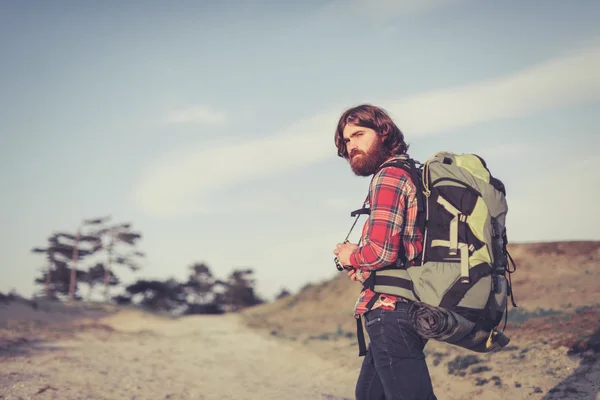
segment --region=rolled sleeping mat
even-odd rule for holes
[[[410,321],[420,335],[424,338],[445,342],[477,352],[482,353],[486,353],[499,350],[510,342],[509,338],[495,328],[491,330],[484,329],[456,313],[441,307],[435,307],[421,302],[415,301],[411,303],[408,312]]]

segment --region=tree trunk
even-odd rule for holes
[[[107,251],[108,255],[108,259],[104,269],[105,271],[104,283],[105,287],[105,300],[108,301],[109,297],[110,277],[110,273],[112,258],[112,254],[114,243],[114,233],[115,232],[111,231],[110,235],[110,241]]]
[[[49,265],[46,280],[46,295],[48,299],[51,299],[52,298],[51,294],[51,290],[50,288],[52,280],[52,265],[50,262]]]
[[[78,257],[78,249],[79,243],[80,231],[78,230],[76,234],[75,246],[74,246],[72,259],[73,259],[70,276],[69,299],[73,300],[74,296],[76,279],[76,272]]]

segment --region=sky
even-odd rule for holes
[[[257,294],[270,299],[284,287],[291,291],[334,277],[333,248],[344,239],[353,221],[349,212],[362,206],[370,178],[354,176],[345,160],[337,156],[333,138],[339,115],[351,106],[369,102],[387,110],[405,135],[411,156],[422,162],[438,151],[478,154],[485,159],[494,176],[506,183],[508,204],[507,229],[509,242],[600,240],[598,149],[600,145],[600,2],[592,1],[397,0],[276,2],[208,1],[157,2],[0,0],[0,223],[0,293],[13,289],[28,297],[35,291],[34,279],[46,261],[30,249],[44,245],[53,231],[75,232],[82,220],[108,215],[116,222],[129,222],[144,236],[137,247],[146,254],[142,270],[134,274],[116,270],[126,283],[139,279],[185,279],[191,264],[204,261],[223,280],[235,268],[254,268]],[[360,219],[350,239],[356,243],[364,219]]]

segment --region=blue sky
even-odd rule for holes
[[[336,275],[331,252],[353,223],[348,213],[361,205],[369,179],[355,177],[332,143],[338,116],[348,107],[367,102],[385,107],[405,134],[412,156],[422,161],[437,151],[474,152],[485,158],[494,175],[506,183],[509,203],[508,238],[515,242],[600,239],[600,213],[595,211],[600,191],[598,160],[600,117],[600,3],[593,1],[486,1],[465,0],[331,1],[282,4],[278,2],[203,2],[29,1],[0,1],[0,176],[2,187],[0,246],[0,292],[14,288],[26,296],[33,292],[33,278],[45,260],[29,250],[44,243],[53,230],[74,231],[82,219],[111,214],[116,222],[131,222],[144,236],[139,248],[148,254],[144,268],[135,276],[122,272],[125,281],[138,277],[183,279],[191,262],[204,261],[222,278],[238,267],[254,267],[260,295],[271,297],[284,286],[292,290]]]

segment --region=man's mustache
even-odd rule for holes
[[[352,158],[357,155],[362,154],[364,155],[365,153],[363,151],[357,150],[352,150],[350,154],[350,158]]]

